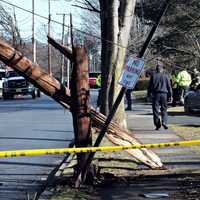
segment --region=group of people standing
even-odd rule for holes
[[[182,105],[184,104],[184,98],[186,93],[188,92],[189,88],[195,90],[199,88],[200,90],[200,72],[196,69],[195,68],[191,76],[189,72],[188,72],[186,68],[182,69],[178,71],[174,70],[172,73],[171,78],[166,74],[164,72],[163,63],[159,61],[156,67],[156,71],[151,77],[149,83],[147,94],[147,98],[153,99],[152,100],[153,119],[156,130],[159,130],[162,125],[164,129],[168,129],[168,116],[167,112],[168,102],[172,102],[172,106],[176,106],[177,102],[178,103]],[[127,91],[126,97],[128,106],[125,110],[131,110],[131,91]],[[161,113],[161,118],[160,120],[159,113],[160,111]]]
[[[176,106],[178,102],[180,105],[184,105],[184,98],[186,93],[190,90],[195,91],[199,89],[200,89],[200,72],[195,68],[194,68],[191,74],[185,69],[178,72],[179,71],[175,70],[172,73],[171,80],[172,84],[173,96],[172,106]]]

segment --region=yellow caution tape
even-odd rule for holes
[[[68,148],[48,149],[43,149],[23,150],[18,150],[4,151],[0,151],[0,157],[9,157],[28,156],[34,156],[45,155],[56,154],[75,153],[85,153],[102,151],[103,152],[115,151],[131,149],[153,148],[173,147],[181,146],[185,146],[200,145],[200,140],[191,140],[189,141],[169,142],[165,143],[151,144],[140,144],[136,145],[116,146],[109,146],[93,147],[73,148]]]

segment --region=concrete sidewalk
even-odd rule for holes
[[[141,140],[141,143],[152,143],[169,142],[185,140],[179,136],[170,128],[170,124],[181,123],[185,124],[193,122],[198,124],[199,118],[195,119],[195,118],[185,116],[185,122],[183,116],[177,116],[169,115],[169,129],[165,131],[162,127],[159,131],[154,130],[155,128],[153,124],[153,119],[151,105],[146,103],[139,103],[135,102],[133,105],[133,111],[126,111],[127,115],[128,127],[133,133],[137,139]],[[194,148],[189,146],[185,147],[171,147],[167,148],[153,149],[153,151],[159,155],[162,161],[167,169],[178,172],[182,171],[183,172],[189,171],[194,172],[200,170],[200,157],[199,153],[194,150]]]

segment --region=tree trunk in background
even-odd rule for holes
[[[126,51],[127,46],[133,19],[136,0],[122,0],[124,1],[116,0],[112,0],[108,1],[102,0],[100,2],[101,13],[100,18],[101,16],[101,25],[102,47],[102,58],[101,56],[102,62],[102,82],[101,105],[100,111],[104,114],[107,115],[113,104],[118,94],[121,87],[118,83],[119,77],[123,68],[125,59]],[[124,100],[120,105],[116,114],[115,118],[121,125],[126,127],[126,124],[124,108]]]
[[[114,44],[113,46],[114,41],[116,44],[117,40],[117,33],[113,32],[115,31],[114,26],[114,20],[116,20],[117,19],[113,17],[114,11],[114,5],[113,5],[116,0],[112,0],[108,1],[104,0],[100,1],[100,7],[101,11],[100,15],[101,21],[101,32],[102,42],[101,63],[102,82],[102,86],[101,101],[101,105],[100,109],[103,114],[107,115],[109,111],[109,92],[111,89],[112,78],[113,68],[113,61],[115,60],[116,52],[116,48]],[[110,41],[112,42],[107,42]]]

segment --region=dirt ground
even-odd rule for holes
[[[62,186],[57,187],[51,200],[76,200],[80,199],[89,200],[108,200],[115,199],[119,200],[126,199],[133,199],[138,200],[147,199],[146,194],[157,194],[166,195],[169,197],[160,197],[155,199],[172,199],[180,200],[184,199],[195,200],[200,200],[200,174],[190,175],[183,174],[181,175],[158,175],[131,177],[113,177],[109,175],[104,174],[105,180],[97,184],[93,187],[86,187],[79,190],[74,189],[68,185]],[[150,199],[154,199],[156,198],[148,198]]]

